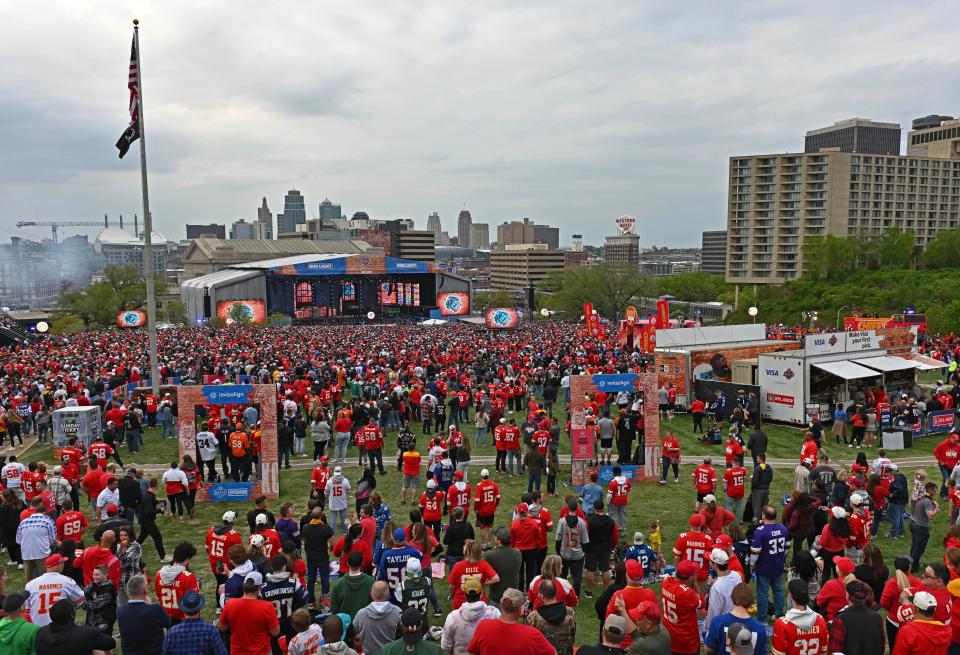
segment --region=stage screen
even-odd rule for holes
[[[118,313],[116,320],[118,326],[122,328],[131,328],[142,327],[147,324],[147,316],[145,312],[138,310],[126,310]]]
[[[520,319],[518,311],[514,308],[489,308],[485,313],[485,322],[487,327],[491,329],[513,329],[519,326]]]
[[[469,314],[469,294],[460,292],[445,292],[437,294],[437,304],[442,316],[457,316]]]
[[[242,307],[249,321],[255,323],[263,323],[266,318],[265,303],[261,300],[228,300],[217,302],[216,311],[217,317],[228,325],[233,324],[234,321],[230,317],[231,310],[234,305],[238,305]]]
[[[391,282],[384,282],[379,285],[379,305],[420,307],[420,283]]]

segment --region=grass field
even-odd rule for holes
[[[631,495],[628,536],[636,530],[647,532],[648,525],[655,520],[661,520],[665,557],[668,563],[674,563],[669,551],[678,534],[686,528],[688,515],[693,511],[695,498],[690,472],[704,454],[713,454],[716,469],[722,473],[723,453],[721,446],[705,446],[694,440],[689,416],[678,416],[674,421],[663,424],[662,429],[672,428],[680,439],[683,453],[680,484],[659,485],[654,482],[639,484]],[[238,503],[199,504],[196,523],[181,524],[166,518],[159,519],[167,551],[172,552],[174,545],[183,540],[192,542],[202,552],[191,568],[202,578],[203,589],[209,600],[213,597],[215,584],[203,551],[203,541],[208,528],[218,523],[224,510],[235,509],[242,517],[250,506]],[[796,427],[764,426],[770,437],[768,456],[774,463],[775,477],[770,496],[772,503],[791,489],[802,434]],[[295,503],[298,517],[305,509],[310,489],[310,465],[308,459],[294,459],[295,469],[281,471],[281,499],[270,506],[276,513],[282,501]],[[158,430],[146,430],[143,450],[135,456],[122,452],[124,463],[165,468],[177,455],[177,440],[161,440]],[[394,461],[393,434],[391,430],[385,451],[388,474],[378,478],[378,490],[392,510],[396,520],[405,522],[410,506],[399,505],[400,475],[389,464]],[[495,476],[494,480],[501,486],[503,500],[496,525],[508,525],[511,510],[526,489],[526,477]],[[599,624],[591,599],[583,599],[578,610],[578,644],[595,643],[599,632]],[[901,453],[903,458],[930,458],[926,468],[931,479],[940,481],[931,453],[939,438],[929,437],[915,442],[913,449]],[[909,552],[909,536],[895,541],[884,536],[889,530],[884,524],[876,541],[891,568],[893,556]],[[943,514],[936,518],[926,559],[939,561],[942,557],[942,539],[949,519]],[[857,451],[827,443],[834,466],[851,464]],[[565,493],[573,493],[569,487],[558,486],[559,498],[545,498],[545,504],[556,519]],[[160,563],[151,541],[144,545],[145,564],[152,574]],[[52,459],[52,450],[47,446],[34,448],[21,460]],[[449,610],[446,581],[436,581],[442,609]],[[22,588],[22,572],[12,569],[7,590]],[[355,448],[351,450],[354,466],[347,468],[346,475],[354,484],[359,476]],[[474,456],[494,455],[493,446],[474,448]],[[470,481],[475,483],[483,466],[474,464],[469,471]],[[569,454],[569,437],[563,436],[560,452]],[[903,467],[910,480],[916,465]],[[876,448],[866,449],[868,460],[875,458]],[[569,472],[569,459],[562,457],[564,474]],[[213,603],[207,602],[208,618],[213,619]],[[418,434],[418,443],[422,452],[426,439]],[[240,520],[238,527],[246,538],[247,531]],[[473,427],[464,430],[473,438]],[[776,460],[789,460],[780,465]]]

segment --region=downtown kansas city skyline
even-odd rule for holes
[[[701,231],[726,228],[728,156],[803,151],[803,133],[853,116],[900,123],[906,135],[911,119],[933,113],[960,114],[953,91],[957,59],[950,3],[639,2],[378,2],[343,5],[236,2],[103,4],[60,1],[0,5],[5,37],[0,43],[0,195],[0,237],[48,238],[48,228],[15,228],[17,220],[98,220],[141,214],[138,147],[121,161],[114,145],[127,124],[127,78],[133,17],[139,20],[147,151],[154,230],[182,240],[186,223],[252,221],[264,195],[273,213],[282,212],[287,189],[301,190],[311,219],[326,196],[346,212],[365,211],[373,218],[411,218],[424,230],[428,213],[439,211],[445,229],[455,236],[457,212],[466,207],[475,221],[494,225],[524,217],[560,227],[562,245],[581,232],[586,244],[601,245],[620,214],[634,215],[643,246],[699,246]],[[66,227],[60,237],[84,230]]]

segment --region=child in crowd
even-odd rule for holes
[[[85,625],[99,630],[105,634],[112,636],[114,624],[116,619],[117,603],[117,592],[108,576],[108,567],[101,565],[94,568],[91,583],[84,588],[85,599],[82,606],[86,611]]]

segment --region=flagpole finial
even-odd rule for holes
[[[133,24],[134,26],[138,26],[139,24],[139,20],[135,18],[134,20],[133,18]]]

